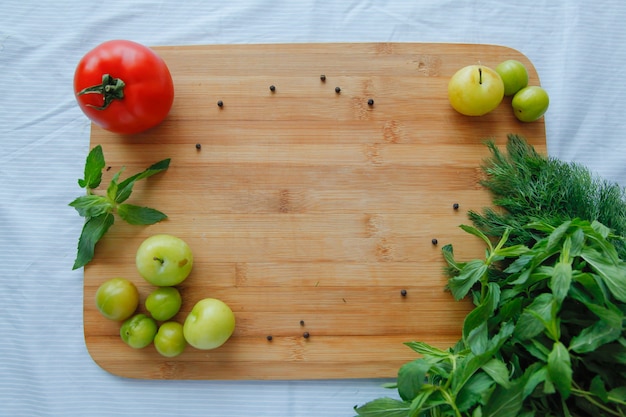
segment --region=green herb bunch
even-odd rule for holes
[[[359,416],[372,417],[440,416],[444,417],[626,416],[626,340],[624,329],[626,310],[626,265],[609,239],[613,237],[607,227],[599,223],[573,219],[555,227],[546,222],[532,223],[527,228],[547,235],[530,247],[520,244],[507,247],[508,231],[494,247],[489,238],[474,226],[462,226],[464,230],[481,238],[487,246],[486,258],[461,262],[455,261],[451,244],[443,248],[445,258],[453,273],[447,285],[456,300],[471,296],[476,306],[464,320],[461,340],[452,348],[444,350],[419,342],[406,343],[422,357],[401,366],[396,383],[389,386],[397,389],[400,399],[380,398],[355,409]]]
[[[419,341],[405,344],[421,356],[399,368],[397,382],[386,386],[397,389],[399,399],[382,397],[354,409],[358,415],[366,417],[453,417],[626,416],[626,338],[624,333],[626,309],[626,206],[623,188],[595,177],[585,167],[541,156],[521,136],[509,135],[506,156],[491,142],[486,142],[493,155],[482,167],[487,177],[481,183],[493,193],[495,207],[468,214],[474,226],[460,226],[467,232],[479,237],[487,246],[485,258],[461,262],[455,260],[451,244],[442,247],[449,277],[447,287],[456,300],[470,296],[476,306],[464,319],[461,341],[446,351]]]
[[[487,145],[492,154],[481,167],[486,177],[480,183],[493,194],[493,205],[501,209],[487,208],[481,213],[470,211],[469,217],[473,224],[488,236],[499,239],[506,229],[510,229],[510,243],[531,245],[542,233],[525,227],[528,223],[538,220],[557,226],[564,221],[576,218],[599,222],[610,228],[618,236],[626,236],[626,193],[623,187],[592,174],[587,168],[579,164],[567,162],[541,155],[520,135],[509,134],[506,148],[508,152],[504,153],[492,141],[488,141]],[[621,238],[612,240],[622,258],[626,260],[626,245]]]
[[[93,259],[96,244],[104,235],[114,223],[115,213],[127,223],[135,225],[146,225],[153,224],[167,218],[165,214],[153,208],[137,206],[125,202],[131,195],[135,183],[140,180],[151,176],[168,169],[171,159],[165,159],[154,164],[142,172],[135,174],[120,182],[120,177],[125,168],[114,174],[104,195],[95,194],[94,190],[101,184],[105,161],[101,145],[97,145],[89,153],[86,159],[83,179],[78,180],[79,187],[86,189],[86,195],[80,196],[69,204],[76,209],[80,216],[86,219],[79,239],[76,259],[72,269],[83,267]]]

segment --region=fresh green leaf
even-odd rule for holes
[[[407,363],[400,367],[397,378],[398,392],[401,398],[406,401],[411,401],[416,397],[422,386],[426,381],[426,376],[431,367],[431,364],[422,358]]]
[[[84,224],[78,244],[78,252],[73,266],[73,270],[82,267],[92,260],[94,253],[96,244],[113,224],[114,222],[114,217],[110,212],[96,217],[90,217]]]
[[[435,347],[424,342],[414,341],[403,343],[409,347],[414,351],[430,358],[435,358],[441,360],[450,359],[452,355],[449,351],[443,350],[439,348]]]
[[[464,337],[465,342],[470,348],[472,353],[476,355],[480,355],[484,353],[488,348],[489,341],[488,326],[486,321],[484,321],[477,326],[471,329]]]
[[[361,406],[355,406],[354,409],[358,416],[365,417],[407,417],[410,409],[410,403],[386,397],[376,399]]]
[[[514,335],[521,340],[526,340],[536,336],[545,330],[547,322],[551,320],[553,300],[553,295],[548,293],[543,293],[535,298],[533,302],[529,306],[525,308],[516,325]]]
[[[572,267],[571,263],[561,261],[556,264],[553,271],[553,274],[550,281],[550,287],[554,296],[554,300],[560,305],[568,294],[572,279]]]
[[[426,409],[439,406],[446,403],[440,398],[441,397],[433,394],[437,394],[437,387],[431,385],[423,386],[421,390],[417,393],[415,397],[412,401],[408,415],[410,417],[415,417],[422,416],[422,411]]]
[[[599,318],[609,326],[617,329],[621,331],[624,320],[624,313],[618,308],[613,304],[608,301],[604,303],[610,307],[608,308],[589,302],[582,301],[586,307]]]
[[[453,247],[450,243],[442,247],[442,252],[444,259],[450,268],[458,272],[462,270],[465,266],[466,262],[457,262],[454,257]]]
[[[134,225],[150,225],[166,219],[167,215],[155,209],[127,204],[120,204],[117,208],[117,212],[120,217],[128,223]]]
[[[140,180],[147,178],[168,169],[171,160],[168,158],[154,164],[145,170],[126,179],[120,183],[116,195],[114,199],[116,203],[122,203],[130,197],[135,183]]]
[[[548,357],[547,368],[548,375],[551,381],[564,399],[568,398],[571,392],[572,386],[572,369],[570,356],[566,347],[559,341],[554,343],[552,351]]]
[[[491,395],[488,400],[482,408],[482,413],[483,417],[516,417],[522,408],[523,404],[523,400],[524,384],[519,381],[517,381],[506,388],[500,385],[496,385],[496,388]]]
[[[489,238],[481,231],[477,228],[473,226],[467,225],[460,225],[459,227],[466,232],[480,238],[487,246],[490,250],[490,252],[493,252],[493,247],[491,242]]]
[[[470,335],[475,329],[482,327],[481,333],[485,333],[483,337],[484,341],[482,348],[485,349],[487,340],[487,328],[486,323],[489,318],[492,317],[499,303],[500,297],[500,288],[498,284],[494,283],[490,283],[485,287],[486,289],[485,296],[483,301],[466,316],[463,326],[463,338],[465,339],[466,343],[475,354],[483,353],[474,349],[478,347],[475,343],[469,343]]]
[[[68,205],[74,207],[81,217],[95,217],[112,211],[112,206],[109,202],[106,197],[93,194],[80,196]]]
[[[601,399],[602,403],[607,403],[609,400],[609,395],[606,389],[606,387],[600,375],[596,375],[591,382],[589,391],[594,395]]]
[[[493,381],[502,386],[506,388],[510,387],[509,375],[509,371],[505,363],[501,360],[497,358],[493,358],[482,366],[482,370],[493,379]]]
[[[600,320],[595,323],[590,327],[584,328],[577,336],[573,337],[568,348],[577,353],[586,353],[596,350],[598,347],[616,340],[622,335],[622,327],[612,327],[604,321]]]
[[[495,385],[493,380],[487,373],[479,372],[473,375],[463,386],[456,396],[456,405],[460,412],[465,412],[477,405],[483,403],[485,395],[489,393],[493,386]]]
[[[626,404],[626,384],[621,386],[613,389],[609,391],[608,396],[609,394],[609,400],[619,402],[622,404]]]
[[[527,368],[524,374],[525,384],[524,383],[523,397],[524,399],[531,395],[535,391],[536,387],[545,382],[547,377],[547,365],[543,365],[538,362],[536,362],[528,368]]]
[[[522,255],[527,253],[530,249],[524,245],[513,245],[515,246],[510,246],[497,249],[493,253],[503,258],[517,258]]]
[[[548,237],[547,250],[553,250],[562,245],[561,240],[568,230],[571,224],[571,221],[565,221],[550,233]]]
[[[589,263],[597,274],[601,277],[603,282],[615,298],[622,302],[626,302],[626,265],[622,262],[617,264],[607,261],[606,257],[602,256],[597,250],[588,247],[582,250],[581,256],[585,261]]]
[[[488,271],[488,267],[484,261],[477,259],[467,262],[466,264],[460,272],[459,275],[453,277],[448,280],[448,286],[452,294],[457,301],[465,297],[474,285],[482,279]]]
[[[118,188],[118,182],[122,172],[123,172],[123,169],[114,174],[113,178],[111,180],[107,189],[107,198],[111,201],[115,201],[115,198],[117,194]]]
[[[100,185],[102,177],[102,172],[105,166],[105,162],[101,145],[96,145],[89,153],[86,160],[84,171],[84,178],[78,180],[78,183],[81,188],[92,189],[96,188]]]

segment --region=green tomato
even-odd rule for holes
[[[178,313],[182,304],[182,298],[179,291],[174,287],[159,287],[149,294],[145,302],[145,306],[147,310],[154,319],[158,321],[165,321],[170,319]]]
[[[235,327],[235,317],[232,311],[228,305],[220,300],[212,298],[206,298],[197,302],[186,318],[183,327],[184,336],[187,342],[195,348],[207,350],[216,348],[222,345],[229,339],[233,332]]]
[[[520,90],[528,85],[529,77],[528,72],[524,64],[516,60],[510,59],[500,63],[495,69],[501,77],[504,84],[504,96],[512,96]]]
[[[126,278],[113,278],[101,284],[96,293],[95,299],[97,308],[103,316],[111,320],[120,321],[124,320],[131,316],[137,309],[139,302],[139,294],[135,285]]]
[[[174,357],[180,355],[186,347],[187,343],[184,337],[183,331],[183,327],[180,323],[171,321],[161,324],[154,339],[154,344],[156,349],[162,356],[169,357]]]
[[[504,96],[504,84],[499,74],[494,70],[488,67],[480,65],[469,65],[458,70],[450,79],[448,85],[448,96],[450,103],[455,110],[462,114],[469,116],[481,116],[490,112],[499,106]]]
[[[123,341],[132,348],[139,349],[146,347],[153,341],[157,332],[157,324],[155,320],[142,313],[139,313],[127,319],[122,325],[120,329],[120,335]]]
[[[193,263],[193,254],[188,244],[180,238],[166,234],[158,234],[145,239],[139,247],[136,254],[136,264],[138,271],[142,277],[152,284],[158,286],[173,286],[179,284],[186,279],[191,271]]]
[[[537,120],[544,115],[549,106],[549,97],[547,93],[543,88],[536,86],[528,86],[516,93],[512,100],[512,105],[516,118],[523,122],[531,122]]]

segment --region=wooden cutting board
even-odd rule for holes
[[[138,183],[129,202],[161,209],[170,219],[149,227],[131,226],[118,221],[96,248],[96,256],[84,273],[84,334],[89,353],[102,368],[119,376],[156,379],[302,379],[394,377],[400,365],[417,357],[403,342],[418,340],[446,348],[458,340],[463,319],[472,306],[467,302],[455,302],[444,289],[442,246],[451,242],[460,260],[484,255],[484,245],[459,229],[469,209],[478,210],[490,204],[490,196],[479,185],[481,162],[489,153],[482,141],[491,137],[504,146],[508,132],[521,134],[542,153],[546,148],[544,120],[526,124],[515,120],[507,97],[496,111],[480,118],[461,116],[448,105],[447,80],[460,67],[478,62],[493,67],[505,59],[516,58],[528,66],[531,84],[540,84],[535,68],[524,55],[510,48],[488,45],[404,43],[222,45],[155,48],[166,61],[174,79],[176,96],[172,111],[163,124],[143,134],[124,137],[92,127],[91,146],[102,144],[108,168],[103,184],[124,165],[128,176],[170,156],[170,170]],[[95,309],[94,294],[101,282],[120,275],[137,284],[143,301],[153,288],[136,273],[133,256],[142,240],[157,233],[171,233],[188,241],[196,257],[193,272],[180,287],[184,302],[177,319],[181,324],[196,301],[206,297],[220,298],[231,306],[238,322],[232,338],[220,348],[206,352],[189,347],[179,358],[162,358],[152,346],[142,350],[129,349],[119,338],[119,324],[103,318]]]

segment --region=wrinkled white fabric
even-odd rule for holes
[[[453,42],[498,44],[518,49],[532,61],[552,99],[546,122],[549,155],[582,163],[606,178],[626,185],[626,149],[624,111],[626,107],[626,3],[621,0],[604,1],[534,0],[508,3],[496,0],[453,1],[353,0],[338,2],[311,0],[152,1],[144,0],[99,2],[71,0],[44,2],[29,0],[4,0],[0,20],[0,279],[0,416],[245,416],[353,416],[352,406],[395,392],[381,388],[381,380],[288,381],[139,381],[115,377],[97,366],[87,352],[83,338],[82,312],[83,270],[71,270],[82,222],[67,203],[77,196],[76,179],[80,177],[88,148],[90,124],[76,105],[71,91],[74,66],[85,52],[105,40],[124,37],[148,45],[319,42]]]

